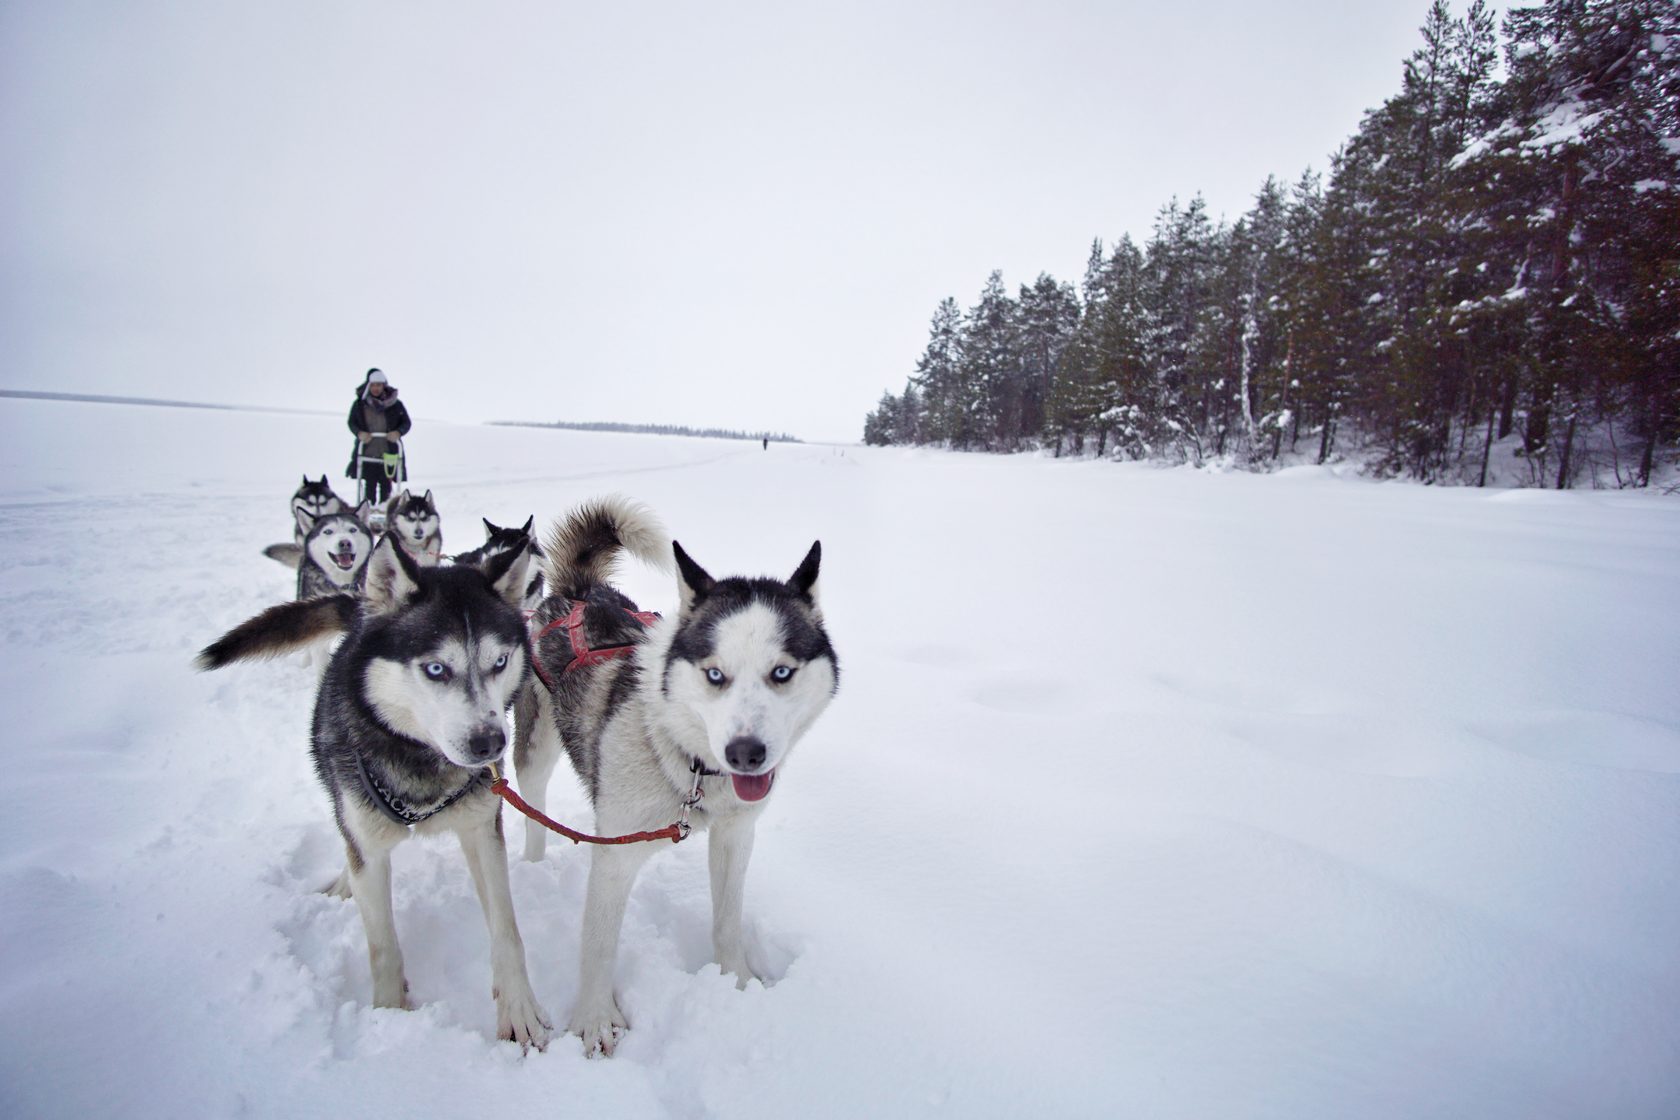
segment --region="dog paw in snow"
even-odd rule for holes
[[[533,1047],[539,1051],[545,1050],[552,1033],[552,1025],[528,988],[524,993],[505,997],[499,992],[495,993],[498,1016],[498,1038],[519,1043],[523,1051]]]

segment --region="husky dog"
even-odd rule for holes
[[[398,537],[408,553],[423,565],[431,566],[439,563],[442,553],[442,541],[439,515],[430,490],[420,497],[414,497],[406,488],[387,503],[384,513],[384,533]]]
[[[814,544],[789,579],[712,578],[667,536],[647,509],[618,497],[584,504],[554,527],[545,549],[549,595],[533,619],[534,655],[546,686],[530,689],[536,708],[529,742],[515,747],[520,779],[528,800],[539,801],[562,745],[593,802],[597,832],[612,835],[656,828],[674,821],[692,789],[700,793],[693,826],[708,829],[714,946],[719,964],[743,986],[758,975],[749,963],[742,931],[743,888],[756,822],[794,745],[826,707],[837,688],[838,666],[816,600],[821,543]],[[654,845],[593,846],[582,932],[579,996],[568,1028],[581,1036],[586,1055],[611,1055],[628,1023],[614,995],[614,968],[625,905],[635,878]],[[677,562],[679,606],[676,617],[655,620],[646,630],[630,613],[635,605],[605,582],[622,549],[663,568],[668,549]],[[627,658],[600,659],[613,646],[631,646]],[[584,631],[576,644],[567,618]]]
[[[393,922],[390,851],[410,834],[454,830],[460,842],[490,929],[492,980],[500,1037],[543,1049],[552,1028],[532,993],[512,904],[499,808],[485,769],[506,753],[505,712],[528,673],[525,630],[517,604],[526,582],[527,558],[506,552],[479,566],[422,567],[389,536],[373,550],[364,596],[340,594],[276,606],[233,629],[198,655],[198,668],[215,669],[235,661],[268,658],[347,630],[322,678],[314,708],[310,750],[348,854],[346,881],[362,917],[368,943],[375,1007],[409,1007],[403,959]]]
[[[327,477],[324,473],[318,482],[310,480],[307,475],[302,477],[302,483],[291,499],[294,522],[294,543],[301,545],[307,532],[297,521],[297,516],[300,511],[308,513],[317,518],[326,514],[342,512],[346,507],[343,502],[333,491]]]
[[[297,598],[301,600],[344,592],[357,592],[363,587],[366,565],[373,548],[373,537],[366,523],[371,506],[365,501],[355,509],[316,517],[304,510],[296,514],[299,525],[305,532],[302,557],[298,566]]]
[[[533,532],[534,516],[517,529],[500,527],[485,518],[486,542],[476,549],[450,557],[452,563],[480,564],[490,556],[503,551],[516,550],[527,552],[539,562],[531,565],[531,572],[523,600],[523,608],[533,612],[544,597],[544,577],[540,565],[542,553]]]
[[[294,522],[294,538],[291,544],[276,544],[268,546],[263,550],[264,554],[287,566],[295,569],[301,561],[306,531],[298,515],[305,512],[317,518],[326,514],[342,512],[345,508],[343,501],[334,493],[326,475],[316,482],[303,475],[300,487],[293,494],[290,505]]]

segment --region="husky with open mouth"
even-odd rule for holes
[[[562,746],[593,802],[597,833],[618,835],[668,826],[696,789],[701,797],[691,816],[693,827],[709,829],[714,944],[718,963],[742,985],[759,976],[750,965],[742,929],[744,883],[756,825],[793,747],[827,706],[838,686],[838,664],[816,600],[821,544],[813,544],[790,578],[713,578],[683,551],[644,507],[616,496],[584,504],[555,526],[544,548],[548,596],[532,619],[534,665],[542,682],[521,699],[515,759],[524,796],[538,807]],[[580,959],[580,990],[570,1024],[589,1056],[611,1054],[629,1023],[614,994],[614,967],[628,894],[642,865],[662,844],[592,846]],[[674,617],[637,616],[634,603],[607,583],[615,558],[623,550],[663,570],[676,558],[679,607]],[[541,858],[541,833],[527,828],[526,855]]]
[[[301,600],[345,592],[358,593],[363,585],[366,564],[373,548],[373,537],[367,523],[371,505],[365,502],[355,509],[317,516],[302,509],[294,515],[305,534],[302,556],[298,565],[297,598]]]
[[[323,475],[318,482],[303,475],[301,485],[292,495],[290,506],[294,523],[294,537],[292,543],[271,545],[262,549],[265,555],[295,570],[301,561],[307,531],[298,515],[305,512],[315,518],[344,511],[345,505],[332,489],[327,477]]]

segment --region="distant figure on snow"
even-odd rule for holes
[[[372,368],[359,388],[349,413],[348,426],[357,439],[346,475],[359,480],[358,500],[367,500],[379,506],[390,497],[394,483],[404,482],[407,478],[405,451],[401,439],[411,429],[411,421],[397,392],[380,369]]]

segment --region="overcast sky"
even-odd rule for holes
[[[1078,282],[1092,238],[1145,237],[1164,202],[1202,192],[1215,215],[1240,216],[1265,177],[1321,168],[1368,108],[1397,91],[1427,0],[1152,3],[496,3],[3,0],[0,32],[0,386],[345,410],[365,368],[382,366],[418,418],[642,421],[785,431],[807,439],[854,440],[883,389],[901,390],[943,296],[971,306],[992,268],[1015,290],[1043,271]]]

